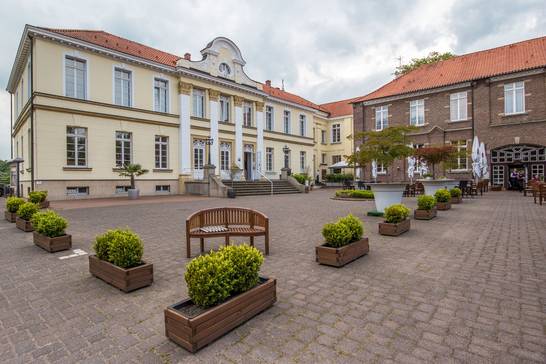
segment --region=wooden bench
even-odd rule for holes
[[[533,194],[534,202],[536,205],[538,199],[539,206],[543,204],[543,200],[546,201],[546,183],[541,183],[539,184],[534,186]]]
[[[250,245],[254,247],[254,236],[265,236],[265,254],[269,255],[269,218],[262,213],[251,209],[236,207],[225,207],[201,210],[188,217],[186,221],[186,239],[187,257],[191,258],[191,238],[199,238],[201,254],[204,252],[204,239],[214,237],[225,237],[225,246],[229,245],[229,239],[233,236],[246,236],[250,237]]]

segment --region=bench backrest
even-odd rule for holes
[[[223,208],[212,208],[198,211],[187,218],[186,223],[187,229],[199,228],[209,226],[226,226],[226,227],[235,225],[268,228],[268,217],[264,214],[255,210],[237,207],[225,207]]]

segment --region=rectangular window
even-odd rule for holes
[[[66,190],[66,194],[69,196],[78,196],[89,195],[89,187],[85,186],[86,187],[67,187]]]
[[[525,112],[524,82],[521,81],[504,85],[504,96],[505,114],[507,115],[521,113]]]
[[[193,89],[192,95],[193,99],[193,116],[195,117],[204,118],[205,116],[205,93],[203,90],[197,89]]]
[[[267,148],[266,149],[266,171],[270,172],[273,171],[274,150],[274,149],[269,147]]]
[[[14,103],[15,113],[16,118],[19,114],[19,99],[18,94],[19,96],[18,89],[15,93],[15,97],[13,103]]]
[[[67,138],[66,142],[67,156],[67,166],[76,166],[83,167],[87,166],[87,129],[79,127],[67,127]]]
[[[201,141],[197,141],[195,142],[194,143],[194,161],[193,165],[195,170],[202,170],[204,166],[205,144]]]
[[[272,106],[266,106],[266,130],[272,131],[274,127],[274,110]]]
[[[132,148],[132,134],[129,132],[116,131],[116,167],[122,167],[125,165],[130,164],[132,160],[131,156]]]
[[[156,185],[155,187],[155,191],[158,192],[170,192],[170,185]]]
[[[545,176],[545,169],[543,164],[534,164],[532,165],[531,166],[531,178],[537,178],[540,180],[544,180]]]
[[[116,194],[120,194],[127,193],[131,186],[125,185],[119,185],[121,186],[116,186],[115,191]]]
[[[168,112],[168,81],[163,79],[155,78],[154,81],[154,110],[158,112],[164,112],[164,113]]]
[[[341,162],[341,157],[342,159],[341,155],[336,155],[332,156],[332,164],[335,164]]]
[[[460,92],[458,93],[450,94],[450,121],[461,121],[467,119],[467,92]]]
[[[115,92],[115,104],[117,105],[129,107],[132,105],[132,95],[131,97],[132,89],[132,75],[131,71],[126,70],[118,68],[115,68],[115,81],[114,79],[115,85],[114,84]]]
[[[243,125],[246,127],[251,127],[252,125],[252,104],[248,103],[249,102],[244,102],[243,105]]]
[[[388,106],[379,106],[381,107],[376,107],[375,112],[375,129],[376,131],[380,131],[388,127]]]
[[[504,165],[493,165],[492,168],[492,184],[495,185],[499,185],[503,186],[504,184]]]
[[[31,63],[29,62],[27,66],[27,84],[28,82],[27,91],[27,99],[31,99],[30,98],[32,95],[32,76]]]
[[[220,170],[223,171],[229,171],[230,169],[230,153],[231,145],[226,143],[222,143],[220,147]]]
[[[87,95],[86,94],[86,74],[87,70],[86,68],[87,64],[85,60],[80,59],[68,56],[65,56],[65,96],[70,97],[81,99],[86,99]]]
[[[284,110],[283,117],[283,127],[284,133],[289,134],[290,134],[290,130],[291,128],[290,124],[291,120],[291,115],[290,111],[286,110]]]
[[[305,136],[306,134],[306,116],[302,114],[299,116],[299,120],[300,134],[301,136]]]
[[[326,132],[325,130],[321,130],[321,142],[322,144],[326,144],[327,142]]]
[[[304,151],[300,151],[300,171],[303,172],[306,170],[306,152]]]
[[[30,166],[32,158],[31,154],[32,140],[31,131],[30,127],[27,131],[27,156],[28,156],[27,158]]]
[[[410,102],[410,125],[415,126],[420,126],[424,125],[425,122],[424,101],[423,99],[419,100],[414,100]]]
[[[386,174],[386,169],[383,163],[378,163],[377,166],[377,174]]]
[[[341,141],[341,132],[340,134],[341,125],[339,124],[333,124],[332,127],[332,143],[340,143]]]
[[[226,96],[220,96],[219,100],[220,112],[220,122],[229,122],[230,106],[230,98]]]
[[[455,141],[452,141],[450,144],[456,148],[456,154],[453,167],[457,170],[467,170],[468,168],[467,144],[467,140],[459,140]]]
[[[321,164],[326,164],[326,153],[322,153],[321,156]]]
[[[168,169],[168,136],[155,136],[155,169]]]

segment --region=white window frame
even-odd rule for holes
[[[300,170],[301,172],[305,172],[306,166],[306,151],[300,151]]]
[[[415,126],[421,126],[425,125],[425,101],[424,99],[420,99],[418,100],[414,100],[410,101],[410,125]],[[420,121],[419,117],[421,113],[420,114],[420,109],[422,109],[422,121]],[[416,114],[415,117],[415,123],[412,122],[414,114]]]
[[[85,96],[82,100],[90,100],[90,92],[89,94],[90,88],[90,62],[88,57],[82,54],[78,51],[72,51],[70,52],[64,52],[62,56],[62,63],[61,61],[63,78],[62,80],[63,96],[67,96],[66,91],[66,58],[69,57],[85,61],[86,65],[85,74]]]
[[[89,186],[69,186],[67,187],[66,188],[66,195],[69,196],[85,196],[89,195]],[[75,188],[76,192],[74,193],[69,193],[69,190],[74,190]],[[84,189],[85,192],[80,192],[80,189]]]
[[[202,170],[204,169],[206,154],[206,149],[204,141],[200,140],[194,140],[192,150],[192,166],[194,170]],[[196,150],[199,150],[201,155],[196,155]]]
[[[450,94],[450,121],[455,122],[468,120],[468,91],[459,92]],[[454,118],[454,110],[456,116]],[[455,108],[453,107],[455,103]]]
[[[243,118],[243,126],[246,127],[252,127],[253,125],[253,116],[252,118],[253,110],[252,103],[248,102],[243,102],[242,104]]]
[[[492,177],[491,181],[493,185],[504,185],[505,179],[505,166],[503,165],[495,165],[495,163],[492,167],[491,177]]]
[[[270,147],[266,147],[266,171],[268,172],[272,172],[274,169],[274,148]]]
[[[384,105],[375,108],[375,131],[380,131],[387,127],[388,127],[388,105]],[[379,129],[378,125],[380,125]]]
[[[525,107],[525,81],[520,81],[504,84],[504,115],[514,115],[521,114],[525,113],[526,108]],[[507,96],[508,92],[512,94],[512,112],[507,112]],[[521,102],[522,110],[518,111],[517,108],[517,98],[518,90],[521,90],[521,95],[522,99]]]
[[[193,88],[192,93],[192,116],[198,118],[205,118],[206,112],[206,95],[205,90],[197,88]],[[198,96],[199,97],[200,97],[202,101],[201,105],[196,101]],[[200,113],[197,113],[199,106],[201,106]]]
[[[125,161],[125,143],[129,142],[129,164],[133,163],[133,133],[125,131],[117,130],[115,133],[115,164],[117,168],[123,168]],[[117,148],[118,140],[121,144],[121,163],[122,164],[118,163],[117,154]],[[118,136],[118,133],[124,133],[129,135],[129,138],[122,137]]]
[[[168,79],[162,76],[154,76],[152,82],[152,102],[153,108],[155,112],[169,113],[170,111],[170,83]],[[165,110],[161,110],[161,107],[157,107],[155,102],[156,96],[156,88],[158,88],[158,86],[156,86],[156,81],[166,82],[165,83]],[[161,104],[161,100],[160,98],[160,102]]]
[[[134,103],[134,90],[135,88],[134,73],[132,69],[123,64],[119,65],[113,65],[112,80],[112,88],[113,92],[112,96],[113,104],[120,106],[127,107],[133,107]],[[128,96],[129,100],[128,106],[123,104],[123,93],[121,99],[121,104],[116,102],[116,70],[130,74],[129,80],[129,84],[130,88]]]
[[[469,140],[458,140],[450,141],[450,143],[449,144],[455,148],[457,153],[456,159],[457,165],[457,167],[450,170],[455,172],[462,171],[468,171],[469,169],[469,160],[467,155],[469,142],[467,141]],[[463,158],[465,161],[466,168],[461,167],[462,162]],[[459,156],[461,155],[460,154],[464,149],[465,153],[465,154],[464,158]],[[464,144],[460,144],[460,142],[464,142]]]
[[[219,121],[222,122],[228,123],[230,119],[230,104],[231,106],[230,98],[229,96],[221,95],[220,94],[219,101]]]
[[[341,143],[341,124],[339,123],[335,123],[337,124],[333,124],[331,130],[331,143],[333,144],[337,143]]]
[[[69,164],[68,159],[68,151],[69,153],[67,140],[65,145],[66,151],[66,166],[73,167],[87,168],[88,164],[88,129],[84,127],[72,126],[66,126],[66,138],[70,137],[74,138],[74,164]],[[84,162],[83,166],[78,163],[79,159],[79,154],[78,149],[79,145],[78,138],[84,137],[84,155],[85,153]],[[69,133],[69,128],[78,129],[82,129],[84,132],[83,136],[79,134],[75,133]]]
[[[155,193],[169,194],[171,191],[170,185],[155,185]],[[166,187],[166,189],[163,188]]]
[[[545,175],[545,168],[544,164],[532,164],[531,167],[531,178],[535,177],[536,175],[540,180],[540,178],[544,179]]]
[[[380,175],[386,175],[387,173],[387,171],[383,163],[377,163],[377,174]]]
[[[154,161],[155,169],[169,169],[169,137],[164,135],[154,135]],[[162,159],[163,155],[165,158],[165,165],[163,165]],[[158,158],[158,152],[159,154],[159,161]]]
[[[306,129],[307,125],[306,120],[306,115],[304,114],[300,114],[299,117],[299,126],[300,136],[306,136]]]
[[[266,116],[265,129],[269,131],[273,131],[274,129],[274,107],[270,105],[266,105]]]
[[[321,129],[321,144],[327,144],[327,131]]]
[[[222,142],[220,145],[220,154],[219,158],[220,164],[220,171],[226,172],[230,171],[231,155],[231,144],[229,143]]]
[[[284,110],[283,113],[283,132],[286,134],[291,134],[291,111],[289,110]]]
[[[19,90],[16,90],[15,92],[14,103],[15,113],[16,119],[19,115]]]

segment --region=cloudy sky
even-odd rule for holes
[[[246,73],[259,82],[270,78],[277,87],[284,80],[286,90],[320,103],[366,94],[391,79],[399,56],[405,62],[414,57],[423,56],[434,50],[461,54],[540,36],[546,36],[546,2],[542,0],[441,0],[398,1],[394,0],[320,1],[279,0],[275,1],[222,1],[194,0],[187,1],[135,0],[52,1],[0,0],[1,14],[0,21],[0,85],[5,89],[24,24],[61,28],[99,29],[179,55],[189,52],[196,58],[203,47],[216,36],[226,36],[238,44],[247,63]],[[0,159],[9,158],[9,93],[0,90]]]

